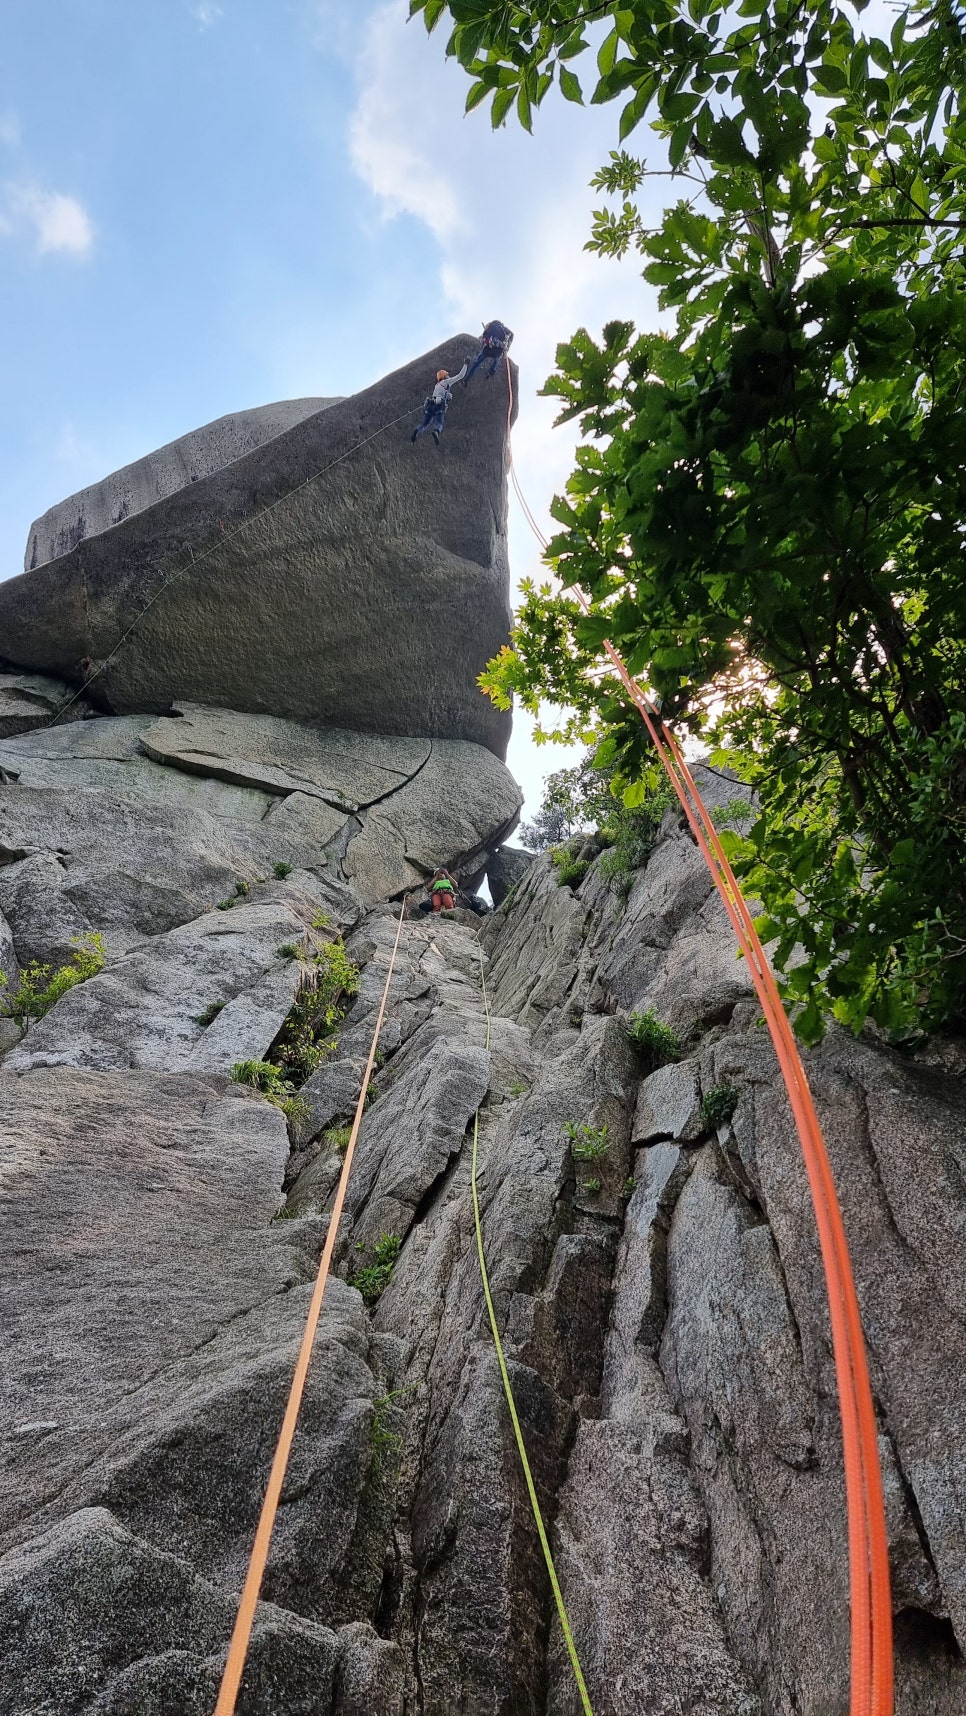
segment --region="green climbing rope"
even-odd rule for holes
[[[477,1179],[478,1157],[479,1109],[473,1121],[473,1136],[471,1182],[477,1248],[484,1295],[510,1416],[531,1505],[554,1596],[559,1619],[585,1716],[594,1716],[554,1563],[525,1446],[498,1326],[485,1259]],[[481,985],[486,1025],[485,1048],[490,1048],[491,1022],[485,976],[483,950],[480,946]]]

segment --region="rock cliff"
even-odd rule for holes
[[[670,812],[645,866],[623,877],[596,860],[575,892],[550,862],[500,853],[520,796],[493,747],[461,733],[354,723],[351,695],[329,721],[293,713],[180,694],[117,714],[75,703],[69,724],[49,724],[65,693],[51,657],[0,674],[0,965],[9,995],[37,989],[93,934],[104,940],[104,967],[39,1008],[26,1031],[0,1018],[0,1449],[0,1716],[210,1716],[395,934],[397,902],[443,860],[471,881],[489,865],[503,904],[481,922],[467,911],[405,922],[386,1021],[239,1707],[245,1716],[577,1716],[579,1709],[510,1428],[483,1300],[473,1227],[469,1140],[479,1110],[480,1203],[491,1282],[522,1424],[596,1716],[838,1716],[848,1708],[847,1551],[840,1435],[823,1283],[799,1144],[748,980],[695,845]],[[894,1582],[899,1716],[960,1716],[966,1699],[966,1078],[955,1043],[912,1060],[834,1031],[807,1059],[851,1238],[879,1420]],[[286,1110],[229,1075],[241,1061],[281,1066],[336,951],[359,968]],[[656,1056],[633,1020],[652,1011],[678,1038],[678,1059]],[[447,663],[466,709],[473,687]]]
[[[839,1424],[815,1233],[795,1133],[746,979],[692,843],[671,819],[625,902],[594,866],[576,895],[540,859],[478,936],[471,917],[407,923],[338,1254],[270,1563],[242,1708],[248,1713],[577,1712],[513,1444],[482,1300],[470,1209],[468,1126],[480,1107],[482,1212],[493,1286],[521,1413],[595,1712],[787,1716],[847,1709],[847,1562]],[[13,1356],[4,1380],[0,1712],[210,1712],[339,1163],[337,1127],[351,1114],[394,932],[391,908],[360,912],[341,888],[303,870],[255,888],[240,906],[150,935],[60,1002],[0,1064],[3,1182],[0,1296]],[[966,1332],[966,1097],[960,1068],[915,1064],[837,1033],[808,1057],[852,1241],[881,1426],[897,1615],[898,1709],[906,1716],[955,1716],[966,1700]],[[278,946],[305,934],[321,900],[344,928],[362,979],[333,1056],[309,1079],[291,1138],[279,1110],[224,1076],[231,1059],[268,1048],[299,985]],[[629,1013],[651,1007],[678,1030],[684,1058],[650,1071],[627,1035]],[[387,1285],[372,1305],[347,1283],[387,1234],[402,1242]],[[594,1162],[574,1158],[567,1130],[575,1123],[607,1139]],[[726,1091],[732,1118],[713,1126],[714,1093]],[[193,1017],[227,995],[207,1027]]]
[[[476,691],[476,676],[506,640],[509,622],[505,474],[508,394],[504,379],[472,387],[453,405],[440,449],[408,440],[439,367],[455,372],[477,343],[462,335],[350,398],[327,404],[238,457],[230,437],[201,433],[208,467],[192,481],[190,458],[154,455],[129,511],[118,520],[103,492],[125,487],[126,473],[105,481],[100,497],[83,501],[82,536],[62,521],[73,517],[73,502],[62,503],[49,527],[33,526],[26,556],[33,569],[0,584],[0,655],[10,667],[82,681],[104,662],[90,695],[113,713],[161,712],[181,700],[387,733],[467,740],[505,756],[510,721]],[[76,543],[59,558],[38,562],[73,535]]]

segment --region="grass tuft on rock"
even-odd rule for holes
[[[650,1071],[679,1060],[681,1055],[681,1044],[673,1029],[658,1019],[652,1010],[631,1013],[625,1028],[627,1038]]]
[[[402,1244],[400,1236],[393,1234],[383,1234],[374,1247],[372,1262],[350,1275],[348,1284],[361,1292],[365,1304],[370,1307],[376,1304],[390,1281]]]

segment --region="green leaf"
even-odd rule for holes
[[[561,65],[557,68],[561,92],[568,101],[583,104],[583,97],[580,83],[576,75],[565,66]]]
[[[619,140],[622,144],[643,118],[649,105],[650,92],[643,88],[638,90],[622,111],[619,126]]]
[[[599,49],[597,56],[597,65],[601,76],[605,76],[612,71],[615,65],[617,52],[620,42],[620,36],[616,28],[606,36]]]
[[[491,110],[491,125],[494,130],[502,125],[517,95],[516,84],[501,87],[495,94]]]

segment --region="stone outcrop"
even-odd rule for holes
[[[209,476],[337,402],[336,398],[306,398],[286,401],[229,414],[187,434],[56,504],[31,525],[24,557],[24,570],[31,570],[70,553],[84,539],[98,535],[182,489]]]
[[[487,880],[494,907],[501,905],[509,892],[520,882],[532,863],[534,855],[524,849],[503,846],[495,853],[487,868]]]
[[[315,871],[345,921],[355,898],[366,905],[418,885],[441,862],[471,877],[518,817],[521,793],[506,769],[487,749],[466,742],[396,738],[182,705],[172,717],[100,717],[61,727],[43,726],[0,743],[0,901],[24,958],[67,958],[72,937],[94,930],[104,933],[113,953],[180,925],[269,877],[277,864]]]
[[[0,585],[0,647],[7,667],[59,676],[80,687],[91,673],[89,696],[113,713],[161,713],[180,700],[373,732],[469,741],[504,756],[510,723],[479,691],[475,678],[507,639],[509,622],[505,481],[507,394],[506,385],[475,386],[454,399],[441,447],[409,440],[437,368],[456,370],[477,343],[461,335],[350,398],[326,405],[239,457],[216,425],[200,433],[211,470],[168,490],[168,478],[192,474],[167,448],[146,465],[168,469],[157,498],[144,505],[155,474],[138,482],[137,507],[115,523],[110,478],[96,503],[82,502],[85,533],[68,552],[39,564],[42,554],[76,532],[69,501],[27,550],[32,569]]]
[[[444,862],[468,889],[488,873],[497,911],[406,918],[256,1623],[239,1716],[579,1716],[580,1709],[510,1424],[480,1281],[471,1166],[475,1142],[485,1255],[517,1408],[595,1716],[836,1716],[848,1707],[848,1552],[839,1418],[819,1249],[796,1132],[754,996],[698,850],[670,811],[642,868],[621,876],[595,858],[575,892],[551,861],[507,848],[521,796],[500,759],[507,727],[476,691],[475,674],[505,635],[504,395],[494,382],[457,397],[442,446],[411,446],[403,423],[438,363],[453,369],[470,342],[457,340],[358,397],[312,411],[243,451],[218,426],[47,522],[49,543],[77,526],[71,550],[0,589],[0,997],[0,1102],[0,1716],[210,1716],[392,952],[400,902]],[[896,1624],[897,1716],[960,1716],[966,1705],[966,1100],[961,1044],[907,1058],[835,1030],[806,1057],[841,1196],[869,1349],[885,1486]],[[299,1039],[317,987],[344,957],[355,963],[325,1045]],[[93,935],[105,964],[82,983],[39,992]],[[168,576],[173,578],[88,694],[64,705]],[[678,1036],[678,1053],[660,1065],[639,1016],[652,1012]],[[272,1102],[230,1075],[266,1082],[266,1059],[289,1081]],[[736,783],[705,772],[709,801],[732,802]]]
[[[90,713],[89,705],[81,698],[67,706],[74,693],[62,681],[38,674],[0,671],[0,741],[15,736],[50,722],[63,709],[66,722],[80,720]]]
[[[253,1640],[248,1716],[579,1712],[509,1424],[481,1291],[469,1188],[472,1117],[479,1110],[480,1202],[492,1287],[523,1427],[595,1713],[793,1716],[848,1708],[848,1581],[841,1446],[824,1292],[806,1181],[790,1114],[745,972],[691,841],[669,814],[649,863],[620,889],[593,865],[576,893],[540,858],[479,932],[468,915],[406,922],[320,1333]],[[393,908],[358,909],[347,889],[327,901],[362,975],[335,1052],[302,1088],[307,1109],[290,1125],[258,1095],[230,1084],[204,1040],[226,1020],[225,1052],[263,1042],[285,1004],[288,963],[272,944],[311,923],[325,883],[308,869],[256,887],[239,907],[150,932],[64,1000],[0,1062],[0,1313],[14,1340],[5,1385],[0,1574],[0,1712],[203,1712],[211,1709],[315,1265],[395,934]],[[966,1701],[966,1275],[962,1076],[835,1032],[807,1057],[852,1245],[880,1423],[894,1585],[899,1716],[957,1716]],[[629,1041],[628,1015],[651,1008],[680,1033],[682,1059],[655,1069]],[[309,798],[336,778],[283,748],[275,761]],[[379,1297],[363,1276],[385,1234],[400,1243]],[[213,987],[231,997],[211,1025],[182,1027]],[[242,782],[221,772],[225,789],[270,793],[291,781]],[[591,1158],[572,1148],[575,1125],[604,1143]]]

